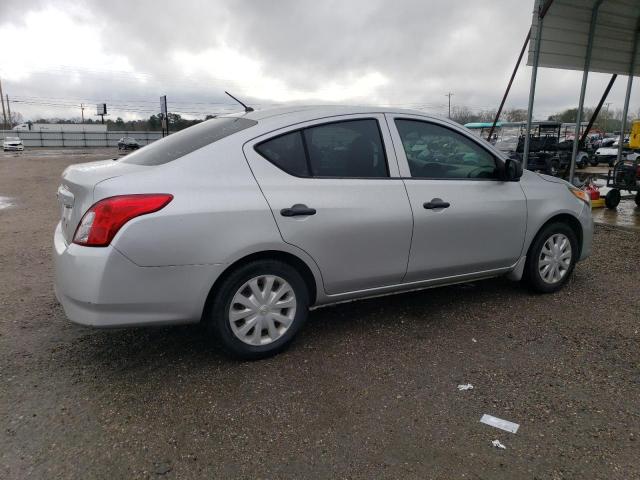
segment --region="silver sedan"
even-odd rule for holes
[[[310,307],[384,294],[500,276],[525,280],[534,291],[555,292],[567,282],[577,262],[590,254],[593,229],[589,197],[563,180],[522,170],[520,165],[455,123],[420,112],[358,107],[298,107],[251,112],[214,118],[160,140],[121,159],[74,165],[64,171],[58,193],[61,217],[54,234],[55,291],[69,319],[80,324],[103,327],[203,322],[229,353],[242,358],[261,358],[285,349],[303,325]]]

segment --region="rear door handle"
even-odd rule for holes
[[[295,204],[290,208],[286,208],[281,210],[280,212],[282,216],[287,217],[316,215],[316,209],[310,208],[303,204]]]
[[[429,202],[424,203],[423,206],[426,209],[438,209],[451,207],[449,202],[445,202],[442,200],[438,198],[434,198]]]

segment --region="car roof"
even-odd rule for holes
[[[260,123],[266,121],[270,123],[293,124],[306,121],[334,116],[360,114],[388,113],[414,115],[437,119],[459,127],[460,125],[446,118],[437,115],[429,114],[423,111],[377,106],[328,105],[297,105],[295,106],[280,107],[257,110],[250,112],[242,112],[224,115],[220,117],[240,117],[256,121]]]

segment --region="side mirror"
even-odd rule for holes
[[[506,159],[505,164],[504,176],[505,181],[519,181],[523,174],[523,169],[522,165],[519,160],[511,159]]]

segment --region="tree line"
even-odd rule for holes
[[[157,115],[152,115],[146,119],[130,120],[126,121],[119,117],[114,120],[110,119],[104,120],[108,130],[119,131],[161,131],[161,117]],[[472,122],[494,122],[497,109],[474,111],[465,106],[453,106],[451,110],[451,119],[463,125]],[[606,108],[601,110],[594,124],[594,128],[607,132],[620,132],[622,120],[622,109],[611,110]],[[187,119],[176,113],[168,113],[170,131],[178,131],[214,117],[214,115],[208,115],[203,119]],[[498,121],[507,122],[523,122],[527,120],[527,109],[512,108],[503,110]],[[564,123],[572,123],[576,121],[577,108],[571,108],[549,116],[547,119]],[[81,123],[79,118],[72,119],[54,118],[39,118],[32,123],[60,123],[64,124]],[[596,107],[585,107],[583,114],[584,121],[589,121]],[[22,123],[22,115],[18,112],[12,112],[12,125]],[[640,109],[633,115],[627,115],[627,129],[630,129],[632,119],[640,119]],[[100,123],[100,121],[90,118],[84,121],[88,124]]]
[[[125,121],[120,116],[115,119],[105,119],[104,123],[109,131],[160,131],[162,128],[160,115],[151,115],[148,119],[129,120]],[[169,131],[178,131],[214,117],[213,115],[208,115],[203,119],[187,119],[176,113],[168,113]],[[81,123],[80,119],[48,118],[38,118],[31,123],[48,123],[71,124]],[[85,120],[84,124],[98,124],[102,121],[90,118]]]
[[[474,111],[465,106],[452,106],[451,119],[463,125],[467,123],[476,122],[493,122],[498,109],[488,110]],[[622,124],[622,109],[612,109],[602,108],[592,128],[601,130],[605,132],[619,132]],[[527,109],[522,109],[513,108],[504,110],[500,116],[499,121],[506,122],[523,122],[527,120]],[[548,116],[547,120],[556,121],[563,123],[575,123],[577,115],[577,108],[571,108]],[[583,121],[589,121],[595,110],[595,107],[585,107],[583,111]],[[634,114],[627,115],[627,131],[631,126],[631,121],[635,119],[640,119],[640,109]]]

